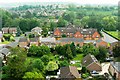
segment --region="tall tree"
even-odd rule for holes
[[[70,45],[70,46],[72,53],[73,56],[76,56],[76,47],[73,41]]]
[[[69,58],[67,59],[72,59],[73,58],[72,53],[70,46],[67,46],[66,53],[65,52],[65,57]]]
[[[58,64],[56,62],[50,61],[46,67],[46,70],[49,71],[53,71],[58,69]]]
[[[14,48],[11,50],[11,54],[13,54],[9,57],[7,67],[8,67],[8,71],[7,69],[6,74],[10,75],[9,76],[9,78],[21,78],[24,74],[26,70],[25,62],[26,58],[26,51],[24,49],[20,48]]]

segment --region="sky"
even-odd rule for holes
[[[1,5],[3,2],[3,4],[6,3],[15,3],[18,2],[16,3],[27,2],[71,2],[72,3],[73,2],[83,4],[118,4],[118,3],[120,0],[0,0]]]

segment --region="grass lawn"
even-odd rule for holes
[[[83,58],[83,54],[77,54],[76,57],[73,58],[73,60],[76,60],[81,61]]]
[[[0,44],[9,44],[11,42],[7,41],[3,41],[5,42],[0,42]]]
[[[116,62],[120,62],[120,57],[118,57],[116,58],[115,59]]]
[[[75,66],[79,69],[81,70],[81,61],[83,59],[83,54],[77,54],[76,57],[73,58],[73,61],[80,61],[80,62],[76,62],[75,64],[71,64],[71,66]]]
[[[117,38],[120,39],[120,36],[119,36],[117,31],[107,31],[108,33]]]

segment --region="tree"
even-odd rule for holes
[[[53,71],[58,69],[58,64],[56,62],[52,61],[50,61],[46,67],[46,70],[49,71]]]
[[[75,19],[74,21],[73,19],[73,24],[78,27],[79,26],[81,26],[81,21],[79,19]]]
[[[65,27],[67,25],[67,21],[62,18],[59,18],[57,23],[58,27]]]
[[[22,17],[26,18],[32,18],[32,15],[30,11],[26,11],[25,16]]]
[[[35,56],[40,57],[44,55],[45,54],[49,54],[50,52],[50,48],[49,47],[44,45],[40,46],[37,46],[33,45],[29,48],[28,52],[28,56]]]
[[[26,72],[24,76],[23,75],[23,79],[27,80],[31,80],[42,79],[44,78],[43,75],[39,72],[40,73],[36,72]]]
[[[70,46],[72,53],[73,56],[76,56],[76,47],[73,41],[70,45]]]
[[[65,57],[69,58],[67,59],[72,59],[73,58],[71,48],[70,50],[70,46],[67,46],[66,53],[65,52]]]
[[[44,63],[46,66],[50,60],[49,56],[45,55],[44,54],[41,58],[41,59]]]
[[[120,57],[120,52],[119,48],[120,50],[120,45],[117,45],[113,47],[113,53],[114,57]]]
[[[73,12],[67,12],[69,13],[64,13],[63,15],[63,19],[67,20],[68,22],[73,23],[74,19],[76,18],[76,14]]]
[[[55,47],[55,52],[56,50],[57,54],[62,55],[64,55],[66,51],[64,47],[66,46],[64,46],[59,45]]]
[[[88,25],[89,20],[89,16],[84,16],[81,20],[81,25],[84,26]]]
[[[107,51],[108,52],[106,48],[101,46],[98,48],[99,50],[98,56],[97,54],[96,57],[98,60],[104,61],[107,55]]]
[[[28,22],[28,20],[26,19],[21,19],[19,23],[19,26],[20,28],[23,32],[28,31],[29,31]]]
[[[36,56],[38,52],[39,48],[38,46],[33,45],[31,46],[30,47],[28,51],[28,54],[26,55],[31,56]]]
[[[84,45],[83,45],[82,49],[83,47],[83,53],[84,55],[91,54],[95,56],[98,55],[99,52],[98,48],[96,48],[93,44],[89,43]]]
[[[64,67],[69,66],[69,62],[66,60],[60,62],[60,67]]]
[[[111,16],[107,16],[102,19],[103,24],[103,28],[106,30],[112,31],[110,30],[116,30],[117,22],[115,19],[115,17]]]
[[[44,73],[44,64],[41,59],[37,59],[33,61],[32,66],[34,68],[36,68],[40,71]]]
[[[55,30],[53,29],[57,27],[57,23],[53,22],[51,22],[50,26],[50,30],[54,31],[52,30]]]
[[[12,50],[11,48],[11,53],[12,55],[8,58],[8,62],[7,65],[8,69],[5,73],[10,76],[8,77],[10,78],[21,78],[24,74],[26,70],[25,62],[26,58],[26,53],[25,49],[21,48],[13,48]]]

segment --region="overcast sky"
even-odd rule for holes
[[[73,2],[83,4],[118,4],[118,3],[120,0],[0,0],[0,3],[12,3],[19,2],[17,3],[24,2]]]

